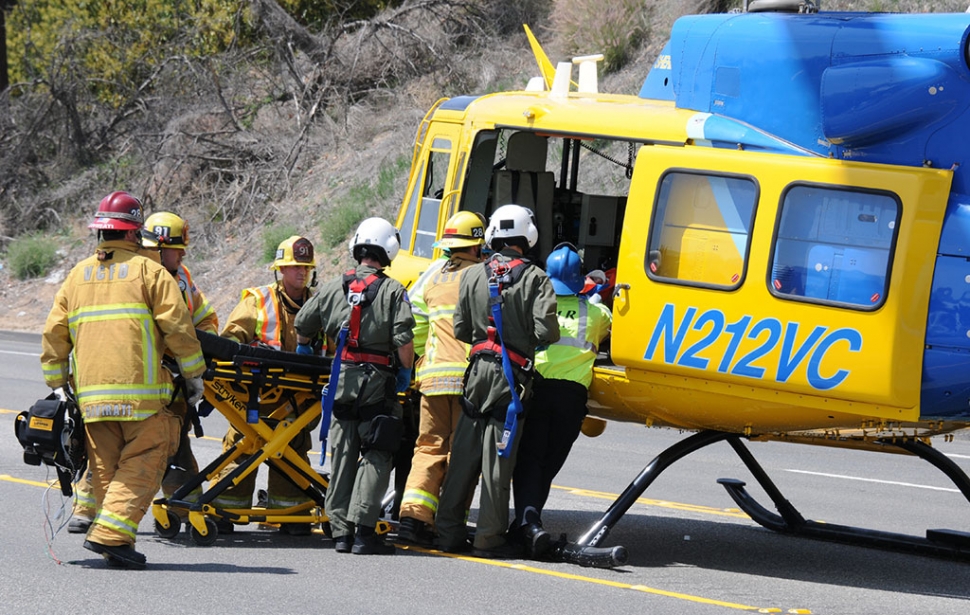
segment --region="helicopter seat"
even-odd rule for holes
[[[519,132],[510,136],[508,143],[505,169],[493,172],[493,210],[505,204],[517,204],[528,208],[534,213],[539,234],[538,252],[540,260],[544,260],[552,248],[553,226],[553,201],[555,185],[555,177],[553,172],[546,171],[547,139],[528,132]]]

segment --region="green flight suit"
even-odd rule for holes
[[[335,396],[334,411],[328,438],[331,449],[331,475],[325,503],[334,537],[353,536],[356,525],[374,527],[379,519],[382,500],[388,488],[393,452],[365,446],[377,415],[391,415],[400,418],[403,411],[394,393],[396,369],[343,359]],[[412,341],[414,321],[405,289],[398,281],[385,277],[371,303],[362,308],[359,331],[359,347],[371,352],[392,355],[397,366],[396,349]],[[294,328],[302,336],[311,337],[322,330],[333,341],[338,338],[341,326],[351,318],[351,310],[341,276],[326,283],[320,291],[307,302],[297,315]],[[354,275],[363,280],[381,270],[359,264]]]
[[[504,544],[509,521],[510,484],[515,458],[516,441],[509,457],[499,458],[496,447],[502,437],[507,408],[512,398],[500,360],[481,354],[472,356],[464,381],[465,397],[481,414],[481,418],[472,418],[466,412],[460,417],[455,432],[449,469],[444,482],[436,523],[441,546],[448,550],[460,548],[466,539],[466,507],[478,477],[482,476],[478,518],[474,544],[475,549],[493,549]],[[506,346],[532,361],[536,347],[557,341],[560,335],[555,292],[544,271],[530,264],[515,283],[502,289],[503,338]],[[487,262],[470,267],[462,277],[454,320],[455,335],[460,340],[472,344],[486,340],[490,313],[488,282],[491,272]],[[526,399],[531,393],[532,375],[516,367],[513,371]],[[507,248],[491,258],[508,262],[521,257],[517,251]]]

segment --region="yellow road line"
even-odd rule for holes
[[[527,572],[540,575],[576,581],[620,589],[628,589],[644,593],[672,598],[692,602],[724,607],[737,610],[761,613],[782,613],[781,609],[776,607],[761,607],[717,600],[694,595],[668,591],[637,584],[631,584],[536,567],[524,564],[480,558],[464,554],[455,554],[408,545],[398,545],[399,548],[439,556]],[[810,611],[798,610],[803,614]]]
[[[635,502],[645,505],[681,511],[746,519],[751,518],[738,508],[717,508],[705,506],[645,498],[638,498]],[[552,485],[553,489],[565,491],[580,496],[613,501],[620,495],[611,493],[595,491],[585,489]]]
[[[16,478],[9,475],[0,474],[0,481],[4,481],[35,486],[47,488],[56,481],[49,483],[35,481]]]

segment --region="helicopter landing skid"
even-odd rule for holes
[[[667,448],[650,462],[607,510],[599,520],[574,542],[561,540],[552,556],[555,560],[578,564],[585,567],[610,568],[626,564],[628,553],[624,546],[601,547],[610,531],[649,486],[665,469],[688,454],[724,439],[730,444],[772,501],[779,513],[771,512],[756,501],[745,489],[745,482],[735,479],[719,479],[738,506],[756,522],[768,529],[782,533],[859,545],[914,552],[930,556],[970,559],[970,533],[941,529],[926,530],[926,538],[806,520],[783,495],[741,440],[737,434],[709,430],[699,432]],[[956,485],[966,498],[970,501],[970,477],[958,466],[937,450],[918,440],[892,442],[887,440],[883,444],[900,448],[927,461],[945,473]]]
[[[768,510],[760,504],[746,491],[744,482],[736,479],[719,479],[718,483],[722,484],[740,508],[756,522],[768,529],[782,533],[837,542],[958,559],[970,559],[970,533],[946,529],[930,529],[926,531],[926,538],[922,537],[806,520],[780,492],[737,436],[726,439],[755,477],[778,510],[778,514]],[[898,447],[929,462],[947,475],[966,498],[970,501],[970,479],[964,471],[942,453],[921,441],[911,440],[898,442],[884,441],[883,445]]]

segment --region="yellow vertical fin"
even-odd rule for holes
[[[544,80],[547,89],[551,89],[555,74],[555,68],[531,30],[527,25],[523,24],[524,28],[537,63],[540,73]]]

